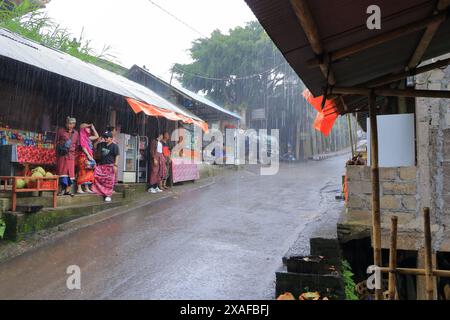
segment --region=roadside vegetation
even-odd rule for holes
[[[347,260],[343,260],[342,263],[342,275],[344,283],[344,285],[346,300],[359,300],[356,291],[356,285],[353,279],[354,274],[353,273],[350,265]]]
[[[84,39],[82,31],[79,37],[75,37],[70,33],[68,29],[53,21],[38,5],[34,4],[27,0],[18,5],[7,3],[3,0],[0,0],[0,27],[8,30],[40,44],[66,53],[86,62],[90,63],[117,73],[122,74],[126,69],[111,61],[116,58],[110,52],[112,47],[108,46],[104,46],[100,52],[96,52],[91,45],[91,40]]]

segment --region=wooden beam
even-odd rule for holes
[[[435,22],[428,25],[417,47],[408,64],[408,69],[415,68],[421,61],[433,38],[443,21],[438,21]],[[447,9],[450,3],[450,0],[439,0],[437,7],[437,11],[442,11]]]
[[[430,24],[426,29],[408,64],[408,69],[411,69],[416,67],[421,61],[433,38],[435,34],[439,28],[443,20],[441,21],[437,21],[433,23]]]
[[[384,43],[398,38],[405,35],[412,33],[425,28],[431,24],[440,23],[447,19],[447,11],[443,11],[431,17],[418,21],[411,23],[393,30],[356,43],[345,48],[340,49],[330,53],[328,56],[331,62],[344,58],[359,52]],[[315,58],[308,61],[307,64],[308,66],[313,67],[320,65],[321,62],[320,59]]]
[[[320,68],[322,73],[327,80],[328,78],[328,84],[333,85],[337,82],[336,81],[333,72],[328,67],[330,64],[326,54],[323,48],[317,26],[314,20],[308,5],[305,0],[290,0],[291,4],[294,11],[302,27],[314,53],[317,56],[325,57],[318,65]]]
[[[398,89],[375,89],[375,93],[380,96],[386,96],[409,97],[416,97],[435,98],[439,98],[450,99],[450,91],[436,90],[426,90],[404,89],[405,90]]]
[[[440,0],[437,6],[437,9],[440,11],[446,10],[449,6],[450,8],[450,0]]]
[[[372,193],[372,236],[373,246],[374,264],[379,267],[382,266],[381,243],[381,226],[380,203],[380,183],[379,178],[378,155],[378,137],[377,122],[376,101],[376,97],[373,91],[371,91],[368,98],[369,100],[370,125],[371,159],[371,171]],[[378,300],[382,300],[382,289],[375,289],[375,298]]]
[[[396,273],[399,274],[411,275],[420,276],[424,276],[425,274],[425,269],[405,268],[396,268]],[[432,271],[433,276],[440,277],[446,277],[450,278],[450,270],[440,270],[436,269]],[[380,270],[383,273],[389,273],[390,268],[386,267],[381,267]]]
[[[374,91],[375,95],[380,96],[410,97],[418,97],[435,98],[439,98],[450,99],[450,91],[438,90],[426,90],[404,89],[376,89],[356,87],[333,87],[329,89],[329,94],[354,95],[361,95],[365,96],[369,95],[372,90]]]
[[[413,69],[412,70],[380,77],[370,81],[362,85],[370,88],[377,87],[384,85],[404,79],[408,77],[413,76],[433,70],[439,68],[447,66],[450,64],[450,58],[442,60],[423,66]]]

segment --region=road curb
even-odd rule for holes
[[[0,264],[6,262],[29,252],[40,248],[79,230],[93,225],[128,213],[131,211],[162,201],[172,199],[178,195],[203,189],[214,185],[218,179],[224,176],[213,176],[198,181],[192,184],[192,186],[186,187],[183,184],[179,190],[174,189],[173,193],[163,195],[156,198],[144,200],[145,193],[142,194],[140,199],[133,203],[125,204],[119,207],[107,209],[103,211],[66,222],[66,223],[38,232],[26,239],[19,242],[8,242],[0,246]]]

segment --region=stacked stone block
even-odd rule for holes
[[[410,215],[411,217],[415,217],[417,213],[417,186],[416,181],[417,171],[416,167],[398,167],[396,168],[380,168],[380,205],[383,215],[396,214]],[[350,214],[355,213],[359,215],[367,214],[370,217],[371,211],[372,190],[371,185],[371,167],[363,166],[350,165],[346,167],[348,192],[347,211]]]

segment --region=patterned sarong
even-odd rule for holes
[[[110,165],[97,165],[94,171],[95,183],[94,181],[93,191],[98,194],[107,197],[112,197],[115,180],[114,165]]]

